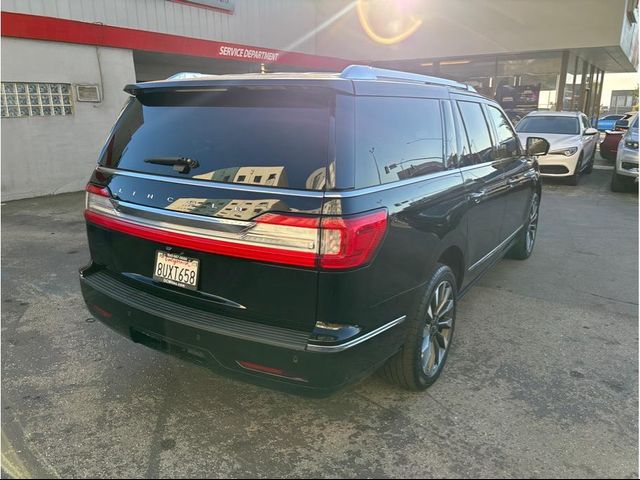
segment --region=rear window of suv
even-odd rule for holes
[[[303,88],[256,88],[242,87],[222,88],[213,87],[186,91],[160,91],[143,93],[131,99],[125,108],[101,154],[100,165],[139,172],[228,183],[296,189],[321,190],[325,187],[327,166],[334,135],[333,106],[335,95],[328,90]],[[151,164],[148,160],[186,158],[198,161],[198,166],[182,173],[171,165]]]

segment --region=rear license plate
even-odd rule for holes
[[[197,290],[199,270],[199,260],[179,255],[161,251],[157,251],[153,276],[153,280],[193,290]]]

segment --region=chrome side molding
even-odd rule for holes
[[[507,245],[519,232],[524,226],[520,226],[520,227],[510,235],[502,242],[496,247],[468,268],[469,273],[476,268],[485,261],[487,260]]]

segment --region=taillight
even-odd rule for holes
[[[86,198],[85,207],[87,211],[109,214],[114,214],[115,210],[111,200],[111,193],[107,187],[102,187],[92,184],[88,184],[86,187]]]
[[[324,269],[345,269],[357,267],[367,263],[371,260],[387,229],[387,211],[383,209],[369,213],[352,217],[324,217],[321,222],[321,232],[320,267]]]
[[[85,219],[98,226],[164,244],[210,253],[272,263],[311,268],[317,267],[329,270],[347,269],[362,266],[371,260],[386,231],[387,223],[387,211],[383,209],[357,216],[327,217],[266,213],[246,223],[246,227],[239,232],[217,230],[205,225],[198,227],[192,224],[171,223],[171,219],[160,222],[119,212],[114,206],[109,188],[88,184],[87,189]]]

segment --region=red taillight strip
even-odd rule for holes
[[[360,215],[349,217],[324,217],[321,222],[322,239],[320,259],[320,265],[322,269],[332,270],[354,268],[364,265],[370,262],[377,250],[387,230],[387,212],[385,208]],[[338,233],[340,237],[338,243],[331,238]]]
[[[156,242],[182,248],[252,260],[306,267],[315,267],[317,262],[317,255],[312,253],[228,242],[220,240],[195,236],[137,224],[86,210],[84,219],[93,224],[108,229]]]
[[[110,198],[111,196],[110,190],[106,187],[100,187],[100,186],[89,183],[86,187],[86,192],[104,197]]]
[[[236,361],[237,364],[243,368],[250,371],[261,373],[277,377],[308,383],[307,379],[299,377],[286,373],[284,370],[255,363],[246,361]]]

